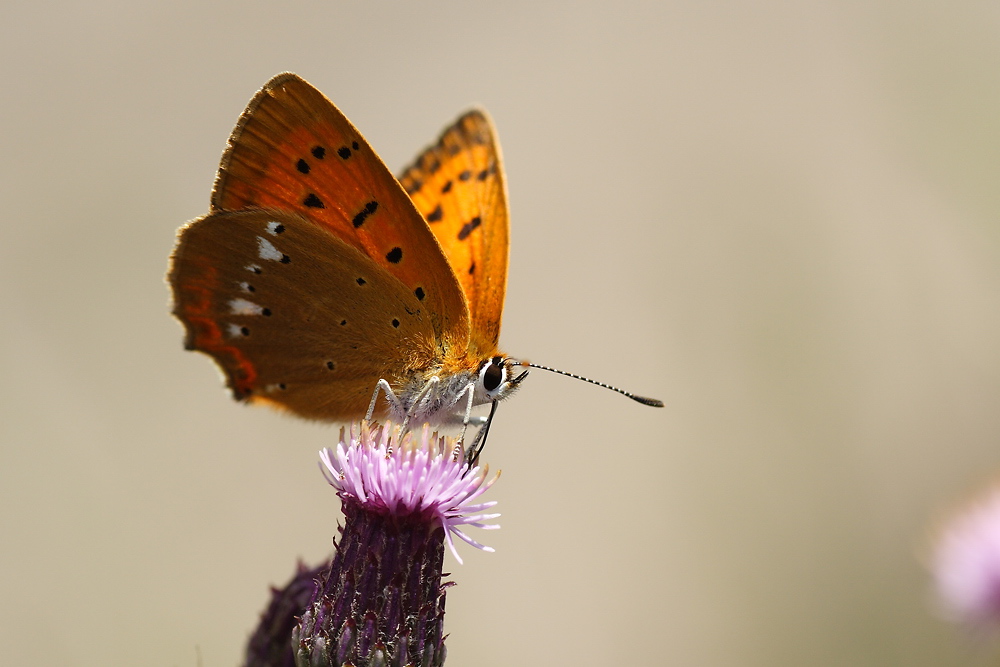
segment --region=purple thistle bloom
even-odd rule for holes
[[[482,523],[501,516],[497,514],[477,514],[496,505],[496,501],[474,504],[474,500],[491,487],[500,474],[487,481],[488,466],[467,468],[460,450],[453,445],[447,446],[448,439],[431,435],[429,426],[425,424],[419,437],[409,432],[400,448],[391,444],[391,425],[379,428],[374,434],[365,423],[357,434],[353,423],[349,442],[345,442],[343,431],[336,452],[326,448],[320,452],[322,473],[341,497],[351,496],[366,510],[401,516],[418,516],[443,527],[449,548],[458,562],[463,563],[454,545],[453,535],[477,548],[490,552],[495,550],[470,538],[459,527],[467,525],[485,529],[498,529],[499,525]]]
[[[954,620],[977,630],[1000,630],[1000,489],[994,488],[948,522],[939,536],[931,561],[938,597],[947,615]]]
[[[359,667],[419,665],[441,667],[446,657],[443,628],[445,590],[451,583],[441,583],[445,541],[458,561],[454,536],[478,548],[493,551],[464,534],[465,525],[491,529],[499,526],[483,523],[500,515],[483,512],[497,503],[476,501],[497,479],[487,479],[487,467],[467,468],[461,448],[453,439],[434,436],[426,425],[420,433],[407,433],[398,445],[398,428],[352,424],[348,439],[343,429],[336,451],[323,449],[321,471],[342,500],[345,522],[335,543],[336,550],[330,566],[301,573],[286,590],[277,593],[248,649],[247,667],[306,666]],[[313,575],[310,599],[300,603],[302,581]],[[291,635],[278,636],[291,624]]]

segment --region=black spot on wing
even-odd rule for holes
[[[304,174],[308,174],[310,171],[310,165],[303,159],[299,159],[296,165],[298,171]]]
[[[400,322],[399,320],[394,318],[392,321],[392,325],[394,328],[398,328],[400,326]]]
[[[451,191],[453,185],[453,181],[452,180],[448,180],[442,188],[441,191],[442,194],[445,194]]]
[[[435,223],[441,221],[443,217],[443,212],[442,208],[439,203],[432,212],[428,214],[427,219],[427,223]]]
[[[472,176],[472,172],[469,170],[463,170],[459,175],[459,179],[462,181],[468,181]]]
[[[351,157],[351,149],[346,146],[341,146],[343,147],[338,148],[337,152],[340,158],[346,160]]]
[[[367,282],[364,278],[360,277],[359,276],[356,280],[357,284],[360,286],[364,286]]]
[[[481,225],[481,220],[480,215],[473,218],[461,228],[458,234],[458,240],[465,240],[471,233],[471,232]]]
[[[315,208],[325,208],[325,205],[317,195],[313,193],[309,193],[307,197],[303,200],[303,204],[308,207]]]
[[[326,150],[323,146],[316,146],[311,149],[311,154],[317,159],[324,159]]]
[[[390,263],[397,264],[401,261],[403,254],[403,250],[399,247],[395,247],[386,254],[386,258]]]
[[[414,293],[417,298],[417,299],[422,301],[425,297],[425,293],[422,287],[417,287],[414,291]]]
[[[375,213],[378,208],[378,202],[373,200],[365,205],[363,209],[354,216],[352,223],[355,228],[358,228],[364,224],[368,217]]]

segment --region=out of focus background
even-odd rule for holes
[[[667,408],[655,411],[589,385],[537,371],[498,415],[484,458],[504,474],[488,496],[500,502],[502,531],[477,534],[496,554],[464,548],[464,566],[449,558],[448,665],[996,665],[995,647],[972,641],[940,618],[924,564],[935,526],[950,508],[1000,474],[1000,4],[974,2],[540,3],[148,2],[97,0],[88,3],[8,2],[0,10],[0,57],[5,64],[0,109],[0,439],[0,661],[9,664],[235,666],[273,584],[285,583],[299,558],[314,564],[329,555],[340,504],[317,470],[317,449],[335,443],[336,429],[233,403],[208,357],[183,351],[163,277],[178,225],[205,212],[218,160],[237,117],[257,88],[276,72],[294,70],[326,93],[362,131],[391,168],[398,171],[468,105],[483,104],[496,119],[505,155],[512,210],[511,269],[503,333],[505,351],[664,399]]]

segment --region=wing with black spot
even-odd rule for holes
[[[400,182],[426,220],[445,253],[466,295],[472,321],[472,340],[475,347],[487,356],[497,349],[507,277],[509,234],[509,219],[505,179],[499,145],[492,121],[484,111],[474,110],[462,116],[399,177]]]
[[[183,227],[168,276],[174,293],[174,314],[185,324],[187,347],[210,354],[224,371],[236,399],[274,403],[306,418],[342,421],[364,415],[378,379],[384,378],[397,387],[414,371],[430,367],[437,358],[437,334],[425,300],[371,258],[322,226],[294,214],[275,211],[216,212]]]
[[[388,169],[357,130],[323,94],[295,74],[286,73],[274,77],[252,99],[232,133],[218,173],[211,203],[213,212],[265,208],[293,213],[324,229],[363,254],[407,287],[411,294],[422,293],[421,306],[439,339],[450,339],[463,347],[469,336],[468,308],[453,271],[425,221]]]

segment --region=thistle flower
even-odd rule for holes
[[[283,588],[271,587],[271,599],[247,645],[244,667],[295,667],[295,659],[290,644],[292,632],[298,620],[315,594],[318,578],[329,570],[329,563],[324,563],[314,568],[309,568],[300,561],[292,578]]]
[[[366,423],[351,426],[349,439],[343,432],[336,450],[324,449],[320,454],[323,474],[341,498],[345,519],[331,564],[317,576],[312,594],[291,634],[290,651],[276,665],[291,657],[296,665],[365,666],[442,665],[445,658],[443,622],[446,584],[441,585],[445,541],[459,563],[454,537],[481,549],[493,551],[465,534],[466,525],[489,529],[499,526],[483,523],[500,515],[486,512],[495,502],[475,502],[497,479],[487,479],[488,468],[468,467],[456,440],[432,435],[427,425],[420,434],[408,433],[399,442],[399,432],[390,425],[372,428]],[[284,596],[276,595],[272,608],[281,600],[280,611],[263,617],[270,627],[283,626],[289,605],[283,603]],[[294,585],[309,573],[301,572]]]
[[[492,486],[499,474],[487,482],[488,466],[469,469],[464,465],[464,458],[452,439],[430,435],[430,427],[425,424],[419,441],[415,443],[408,432],[401,447],[392,452],[390,441],[391,426],[379,428],[374,437],[366,424],[362,424],[360,437],[356,437],[352,424],[350,443],[345,443],[342,435],[336,451],[326,448],[320,452],[322,473],[344,501],[358,502],[367,511],[402,516],[414,516],[443,527],[449,548],[458,562],[463,563],[455,547],[453,535],[477,548],[490,552],[495,550],[472,539],[461,530],[460,526],[469,525],[485,529],[497,529],[498,525],[481,523],[500,516],[496,514],[475,514],[496,505],[496,501],[475,504],[471,502]]]
[[[945,612],[951,619],[978,631],[1000,631],[1000,488],[995,487],[947,523],[939,536],[931,561],[932,569],[939,600]]]

